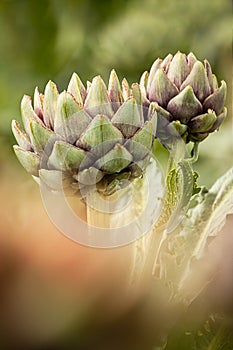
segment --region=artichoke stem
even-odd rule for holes
[[[191,163],[195,163],[198,159],[199,153],[199,142],[194,142],[194,145],[192,150],[191,151],[191,158],[189,159]]]

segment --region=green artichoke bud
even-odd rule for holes
[[[140,81],[140,85],[145,106],[153,102],[158,115],[157,137],[162,141],[171,134],[176,134],[181,136],[187,143],[190,141],[199,142],[203,140],[212,132],[218,129],[225,117],[227,111],[224,106],[226,98],[226,84],[224,80],[219,87],[216,77],[212,72],[209,62],[205,59],[204,64],[196,59],[193,53],[185,54],[178,52],[174,56],[170,54],[163,60],[157,59],[153,64],[149,73],[145,72],[142,76]]]
[[[106,188],[111,188],[110,183],[118,177],[120,182],[123,174],[128,179],[135,178],[140,173],[139,168],[144,171],[148,163],[156,130],[157,114],[152,104],[146,111],[142,108],[142,100],[140,86],[134,83],[131,89],[125,78],[121,86],[115,71],[111,71],[108,89],[101,77],[97,76],[85,87],[76,73],[73,74],[66,91],[59,93],[55,84],[49,81],[43,95],[35,88],[33,107],[30,96],[24,96],[21,105],[22,118],[25,131],[21,130],[18,121],[12,121],[12,129],[18,145],[14,146],[14,150],[19,160],[24,167],[36,180],[41,179],[50,189],[59,190],[59,178],[63,179],[63,187],[75,194],[84,188],[94,186],[98,183],[99,187],[103,192],[103,183]]]

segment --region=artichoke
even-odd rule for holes
[[[77,194],[82,190],[96,186],[107,194],[113,193],[119,186],[123,186],[125,180],[131,180],[142,175],[149,161],[152,146],[156,131],[157,115],[153,104],[146,110],[142,108],[142,98],[139,84],[133,84],[131,89],[125,79],[120,83],[114,69],[110,75],[108,89],[100,76],[93,77],[92,83],[88,82],[86,88],[76,73],[72,74],[67,90],[59,93],[55,84],[49,81],[45,88],[44,94],[39,93],[38,88],[35,89],[33,105],[30,96],[24,96],[21,103],[21,113],[25,131],[21,129],[17,121],[12,121],[12,130],[18,144],[13,147],[16,155],[23,166],[37,181],[41,179],[51,190],[61,190],[60,179],[62,179],[62,187],[72,194]]]
[[[203,140],[212,132],[218,129],[225,117],[227,111],[224,106],[226,97],[226,84],[223,80],[219,88],[216,77],[212,72],[209,62],[205,59],[204,64],[197,59],[192,52],[186,55],[178,51],[174,56],[170,54],[163,60],[159,58],[154,62],[149,72],[144,72],[140,80],[140,84],[144,105],[148,106],[153,102],[158,115],[157,136],[165,145],[168,139],[172,140],[172,136],[181,136],[186,143],[190,141],[199,142]]]

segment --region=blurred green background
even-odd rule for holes
[[[65,89],[73,72],[77,72],[85,83],[99,73],[107,80],[111,69],[115,68],[120,78],[126,77],[131,82],[138,81],[142,72],[148,69],[157,57],[163,58],[170,52],[174,54],[177,50],[187,53],[192,50],[199,59],[208,58],[219,80],[224,79],[228,85],[228,117],[220,131],[208,137],[200,146],[200,157],[195,167],[200,173],[200,184],[210,185],[232,165],[232,129],[231,125],[232,99],[231,81],[232,77],[231,29],[232,15],[230,0],[143,0],[65,0],[0,0],[0,173],[1,206],[0,255],[0,349],[41,348],[46,345],[50,349],[152,349],[158,331],[158,339],[162,333],[156,316],[156,308],[150,313],[151,303],[138,297],[132,307],[132,296],[127,294],[126,281],[130,247],[108,252],[91,250],[77,245],[64,238],[50,223],[43,209],[38,188],[18,163],[12,151],[14,141],[10,128],[12,118],[20,120],[20,102],[24,93],[32,96],[36,85],[42,92],[49,78],[56,83],[60,91]],[[191,349],[190,345],[180,344],[179,349]]]

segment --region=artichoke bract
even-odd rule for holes
[[[14,150],[19,160],[24,167],[36,180],[41,179],[51,190],[60,190],[60,181],[62,177],[62,187],[74,194],[85,188],[99,184],[99,188],[107,194],[115,191],[119,186],[123,186],[125,180],[129,181],[134,178],[141,176],[148,163],[156,131],[157,115],[153,103],[146,111],[142,107],[142,98],[139,84],[133,84],[131,88],[125,78],[121,85],[114,70],[110,74],[108,89],[100,76],[96,76],[85,87],[78,75],[74,73],[71,78],[67,90],[59,93],[55,84],[51,81],[46,85],[44,94],[39,93],[38,88],[35,89],[33,105],[30,96],[24,96],[21,103],[21,112],[25,131],[21,129],[17,121],[12,121],[12,130],[18,144],[14,146]]]
[[[206,59],[203,63],[196,59],[193,53],[185,54],[178,52],[174,55],[170,54],[163,60],[159,58],[154,62],[149,72],[144,72],[140,81],[140,85],[143,96],[143,103],[148,106],[153,102],[158,115],[157,135],[163,144],[172,135],[180,135],[187,144],[189,141],[198,142],[203,140],[212,132],[218,129],[226,115],[227,111],[224,106],[226,97],[226,81],[222,81],[219,87],[216,77],[212,72],[210,64]]]

